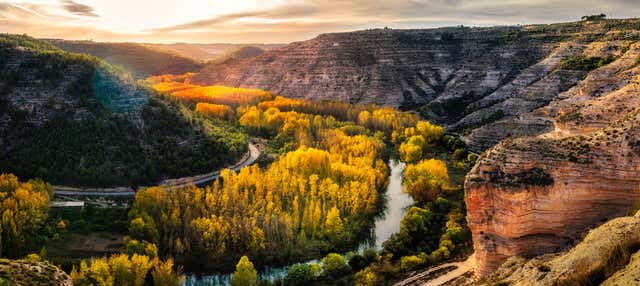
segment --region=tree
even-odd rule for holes
[[[404,183],[406,187],[406,190],[417,202],[424,203],[435,200],[446,188],[449,180],[447,166],[443,161],[432,159],[428,160],[423,160],[414,165],[408,165],[405,170],[405,178]]]
[[[231,286],[253,286],[257,285],[257,272],[254,267],[253,263],[251,262],[247,256],[242,256],[238,263],[237,263],[235,272],[233,274],[231,281]]]
[[[51,198],[52,190],[51,186],[40,180],[31,180],[27,182],[19,182],[19,178],[11,174],[2,174],[0,177],[0,256],[6,256],[12,258],[16,258],[24,255],[29,250],[28,248],[37,238],[36,234],[40,233],[48,213]]]
[[[344,258],[340,254],[334,253],[330,253],[322,259],[323,269],[324,273],[331,276],[338,276],[342,274],[347,270],[347,266]]]
[[[341,237],[343,229],[343,222],[340,215],[340,210],[335,206],[328,211],[325,223],[325,227],[330,238],[337,240]]]
[[[308,284],[313,281],[314,275],[310,265],[306,264],[299,264],[288,267],[286,275],[284,278],[284,286],[304,286]]]
[[[586,15],[581,17],[582,20],[585,21],[596,21],[605,19],[607,17],[606,14],[602,13],[601,14],[593,15]]]
[[[155,286],[181,286],[184,282],[185,278],[173,269],[174,264],[173,259],[167,259],[169,260],[157,262],[152,272],[153,281]]]

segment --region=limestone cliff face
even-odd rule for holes
[[[640,38],[640,20],[630,19],[512,27],[474,28],[450,28],[415,30],[371,30],[348,33],[323,34],[311,40],[294,43],[246,60],[234,60],[207,66],[193,78],[199,84],[220,84],[264,89],[289,97],[338,100],[354,103],[372,103],[417,110],[428,119],[447,125],[448,131],[466,133],[465,139],[474,150],[485,150],[505,138],[541,134],[552,130],[554,126],[551,114],[529,114],[561,98],[562,94],[585,79],[587,71],[562,69],[558,66],[564,59],[578,55],[602,56],[611,55],[618,59],[635,51],[628,46]]]
[[[640,251],[640,213],[633,216],[614,219],[591,231],[582,241],[569,251],[559,253],[543,255],[528,261],[522,258],[511,258],[493,274],[483,281],[479,281],[478,285],[510,285],[514,286],[535,285],[620,285],[640,285],[638,270],[640,266]]]
[[[550,132],[534,137],[506,140],[485,152],[468,176],[465,186],[465,198],[468,210],[467,219],[472,231],[478,266],[477,272],[483,276],[498,268],[510,256],[529,257],[551,252],[556,252],[570,246],[589,229],[611,218],[626,215],[640,203],[640,121],[637,43],[628,47],[627,53],[616,61],[593,71],[582,81],[545,107],[523,115],[521,119],[534,117],[551,118],[552,127]]]

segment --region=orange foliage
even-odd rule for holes
[[[221,119],[230,119],[233,115],[233,111],[230,106],[224,105],[205,103],[197,103],[196,107],[196,111],[203,114],[210,116],[214,116]]]
[[[239,88],[220,86],[203,86],[192,84],[190,80],[193,75],[188,73],[183,75],[163,75],[149,78],[148,80],[153,83],[154,89],[161,92],[166,92],[184,101],[195,103],[203,102],[206,103],[221,104],[234,106],[247,105],[255,105],[264,100],[270,100],[274,98],[272,94],[266,91],[257,89]]]

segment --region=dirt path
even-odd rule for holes
[[[468,259],[462,262],[455,262],[443,264],[435,267],[430,268],[422,272],[416,274],[404,280],[393,285],[395,286],[407,286],[411,285],[432,286],[438,286],[457,278],[472,270],[475,262],[475,255],[471,255]],[[440,276],[432,277],[437,272],[446,268],[450,268],[455,266],[455,269],[448,271]]]

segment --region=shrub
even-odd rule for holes
[[[313,281],[314,275],[313,271],[310,266],[311,265],[305,264],[297,264],[299,265],[294,265],[288,268],[286,275],[284,278],[284,286],[302,286],[307,284]]]
[[[374,271],[369,268],[365,268],[367,269],[362,270],[355,274],[355,280],[354,285],[361,286],[371,286],[384,285],[382,277]]]
[[[334,253],[330,253],[322,259],[323,269],[325,274],[332,276],[338,276],[344,273],[347,269],[347,265],[343,257],[339,254]]]
[[[581,55],[570,57],[562,61],[561,68],[567,70],[573,70],[590,71],[595,69],[606,65],[612,62],[616,59],[614,56],[610,55],[603,57],[593,57]]]
[[[412,271],[417,269],[423,266],[424,264],[424,260],[417,256],[413,255],[411,256],[403,256],[400,260],[400,267],[402,271]]]

